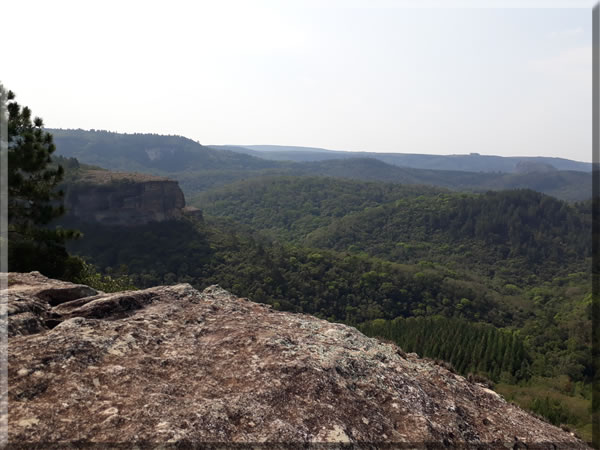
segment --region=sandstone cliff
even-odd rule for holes
[[[452,447],[467,444],[472,448],[581,448],[586,445],[568,433],[535,418],[479,384],[473,384],[439,366],[401,352],[397,347],[366,337],[353,328],[308,316],[273,311],[269,307],[236,297],[215,285],[200,293],[187,284],[112,294],[99,293],[87,287],[49,280],[35,272],[30,274],[9,274],[9,440],[16,446],[37,443],[46,448],[57,442],[97,443],[101,445],[138,443],[140,449],[171,442],[175,447],[204,443],[268,443],[269,449],[277,443],[361,442],[376,445],[393,442],[392,448]]]
[[[142,225],[150,222],[176,219],[182,216],[185,203],[184,196],[177,182],[170,179],[143,174],[119,173],[101,170],[87,170],[81,172],[80,176],[66,186],[65,206],[69,215],[73,216],[85,222],[98,223],[106,225]]]

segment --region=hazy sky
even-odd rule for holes
[[[0,81],[50,127],[179,134],[207,144],[281,144],[367,151],[444,154],[478,152],[482,154],[559,156],[591,162],[592,86],[592,1],[544,2],[445,2],[452,5],[487,4],[498,8],[438,8],[434,2],[412,2],[430,8],[407,8],[408,1],[237,1],[215,0],[200,2],[156,1],[55,1],[7,1],[1,7],[4,42]],[[511,5],[575,6],[580,8],[506,8]]]

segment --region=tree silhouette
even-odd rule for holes
[[[69,265],[70,258],[65,248],[66,240],[78,237],[78,231],[49,227],[50,222],[64,213],[64,208],[62,203],[63,193],[57,187],[63,176],[63,167],[52,163],[51,156],[55,150],[52,135],[44,131],[42,119],[38,117],[32,118],[31,110],[18,104],[12,91],[5,92],[8,115],[8,266],[10,271],[24,272],[37,270],[48,276],[55,277],[63,277]]]

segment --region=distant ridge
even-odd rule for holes
[[[570,201],[581,201],[591,197],[591,171],[574,169],[592,167],[588,164],[556,158],[533,157],[526,174],[513,171],[523,159],[476,155],[450,156],[387,154],[333,151],[314,148],[308,153],[298,150],[284,152],[284,160],[273,160],[281,153],[276,151],[262,151],[236,146],[206,146],[185,137],[153,134],[124,134],[104,131],[68,130],[49,129],[57,147],[57,155],[77,158],[80,162],[119,171],[138,172],[167,176],[178,181],[182,190],[188,196],[236,181],[268,175],[324,176],[359,180],[435,186],[464,191],[477,191],[528,188]],[[299,160],[289,161],[294,154]],[[412,163],[401,158],[416,159]],[[410,167],[418,164],[429,167]],[[535,167],[546,169],[540,173]],[[557,169],[548,171],[548,166]]]
[[[226,149],[271,160],[303,162],[353,158],[373,158],[397,166],[412,168],[439,170],[452,170],[478,172],[494,172],[517,173],[519,163],[525,162],[541,166],[548,165],[560,170],[591,172],[593,164],[585,162],[570,160],[565,158],[540,156],[530,157],[508,157],[493,155],[482,155],[478,153],[443,155],[434,155],[410,153],[386,153],[331,150],[315,147],[267,145],[249,145],[231,146],[210,146],[216,149]]]
[[[149,172],[154,173],[168,173],[202,169],[261,169],[277,167],[282,164],[233,151],[216,150],[182,136],[173,136],[145,133],[136,133],[128,134],[97,130],[67,129],[47,129],[54,137],[58,154],[68,157],[74,157],[84,163],[96,165],[112,170]]]

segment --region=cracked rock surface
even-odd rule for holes
[[[581,440],[503,400],[499,395],[412,354],[406,355],[395,346],[365,336],[353,328],[304,315],[278,312],[213,286],[199,292],[187,284],[108,294],[83,286],[48,279],[35,272],[28,274],[9,274],[9,316],[8,421],[9,441],[13,447],[35,444],[48,448],[63,443],[134,444],[143,449],[169,443],[175,447],[203,443],[265,443],[269,444],[356,443],[375,446],[387,443],[413,448],[440,448],[467,445],[471,448],[588,448]]]

